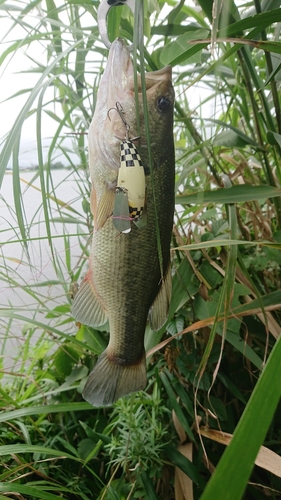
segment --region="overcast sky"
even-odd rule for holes
[[[40,42],[34,42],[29,46],[25,45],[7,57],[4,63],[0,67],[0,136],[0,140],[8,133],[29,96],[29,91],[9,100],[10,97],[24,89],[32,89],[41,76],[38,72],[33,73],[29,70],[36,67],[36,63],[29,58],[42,62],[47,61],[46,50],[47,45]],[[36,114],[34,113],[25,122],[22,128],[21,137],[20,165],[26,167],[38,164],[36,145]],[[0,57],[12,43],[25,37],[28,33],[20,26],[16,26],[9,32],[12,23],[9,19],[0,18]],[[42,114],[42,137],[47,139],[52,137],[54,130],[54,121],[45,113]],[[32,10],[32,14],[28,18],[28,22],[35,25],[39,23],[36,17],[36,11]],[[51,101],[53,95],[52,90],[47,89],[44,98],[47,99],[49,93]],[[48,146],[51,140],[45,140],[45,157],[46,157]],[[35,102],[31,108],[35,108]]]

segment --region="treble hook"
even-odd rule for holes
[[[135,9],[135,0],[102,0],[98,8],[97,15],[99,31],[102,40],[106,47],[110,49],[111,43],[108,37],[107,30],[107,26],[106,22],[108,13],[111,8],[115,6],[122,5],[127,5],[134,15]],[[129,52],[133,50],[133,45],[131,44],[128,48]]]
[[[128,140],[129,140],[129,134],[130,126],[125,119],[124,114],[125,114],[124,110],[122,106],[119,102],[116,102],[116,107],[113,107],[108,110],[107,115],[110,121],[110,111],[112,110],[116,110],[118,113],[125,127],[126,132],[125,139]]]

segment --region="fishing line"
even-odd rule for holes
[[[140,136],[140,111],[139,107],[138,88],[138,70],[137,63],[138,53],[138,49],[139,43],[141,39],[141,34],[140,32],[138,6],[136,5],[135,15],[134,20],[133,45],[133,59],[134,81],[134,92],[135,96],[136,114],[136,118],[137,132]]]
[[[163,265],[163,257],[162,252],[160,230],[159,226],[156,199],[154,178],[154,174],[152,166],[152,155],[150,137],[149,124],[147,100],[146,89],[146,83],[144,65],[144,48],[143,37],[144,15],[143,0],[136,1],[135,10],[134,35],[134,48],[133,52],[134,58],[134,74],[136,74],[135,69],[136,65],[137,49],[136,43],[138,41],[140,57],[140,68],[141,84],[143,108],[143,112],[147,147],[148,151],[148,164],[150,172],[151,185],[152,191],[154,211],[157,243],[157,248],[162,282],[164,278]],[[137,112],[138,128],[139,126],[139,106]],[[136,93],[136,76],[135,78],[135,95]],[[136,97],[136,101],[138,104],[138,98]],[[137,90],[137,97],[138,95],[138,88]]]

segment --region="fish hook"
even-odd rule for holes
[[[107,115],[110,121],[110,111],[112,110],[116,110],[118,113],[125,127],[126,132],[125,139],[128,140],[129,140],[129,134],[130,126],[125,119],[124,114],[125,114],[124,110],[122,106],[119,102],[116,102],[116,107],[113,107],[108,110]]]
[[[110,49],[111,43],[108,37],[107,30],[107,26],[106,22],[108,13],[111,8],[115,6],[122,5],[127,5],[134,15],[135,11],[135,0],[102,0],[98,8],[97,15],[99,31],[102,40],[106,47]],[[133,43],[128,48],[129,52],[133,50]]]

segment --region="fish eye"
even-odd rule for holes
[[[166,112],[170,109],[171,103],[170,101],[167,97],[163,96],[162,96],[157,99],[157,106],[160,112]]]

